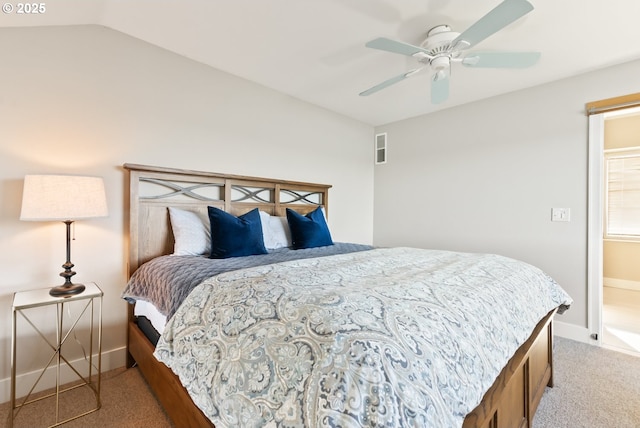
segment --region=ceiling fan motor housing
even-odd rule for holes
[[[421,47],[427,51],[428,51],[431,56],[443,55],[450,55],[454,54],[453,47],[451,43],[454,40],[461,34],[450,30],[452,29],[447,25],[439,25],[430,29],[427,33],[426,39],[422,42]]]

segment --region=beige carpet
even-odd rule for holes
[[[556,338],[554,352],[554,374],[555,386],[546,390],[534,420],[533,428],[640,428],[640,357],[634,356],[565,339]]]
[[[640,428],[640,358],[564,339],[558,338],[555,342],[555,387],[546,390],[534,421],[533,428]],[[65,428],[111,427],[116,428],[172,428],[171,424],[148,388],[137,369],[123,370],[113,371],[103,375],[101,395],[103,406],[99,411],[65,424]],[[26,406],[17,417],[14,426],[18,428],[32,428],[45,427],[52,423],[53,402],[43,403]],[[85,387],[66,393],[62,407],[65,412],[76,411],[83,406],[90,406],[92,394]],[[0,406],[0,421],[7,423],[9,403]]]
[[[123,368],[103,374],[101,388],[101,397],[102,407],[98,411],[61,425],[65,428],[87,428],[91,427],[118,428],[169,428],[173,426],[158,403],[137,368],[127,370]],[[32,428],[47,427],[55,422],[55,403],[54,398],[50,398],[28,405],[21,409],[14,421],[14,428]],[[60,402],[60,421],[95,407],[95,397],[93,393],[87,386],[63,393]],[[9,402],[0,406],[0,420],[3,426],[8,426]]]

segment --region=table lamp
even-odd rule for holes
[[[62,266],[65,270],[59,274],[65,279],[64,284],[52,288],[49,292],[50,296],[63,297],[81,293],[86,287],[82,284],[72,284],[71,277],[77,273],[71,269],[75,266],[71,261],[70,246],[71,235],[70,230],[72,223],[76,220],[108,216],[103,178],[97,177],[56,175],[26,175],[24,182],[22,205],[20,219],[28,221],[63,221],[66,225],[66,261]]]

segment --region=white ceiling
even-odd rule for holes
[[[521,70],[470,69],[454,63],[451,79],[450,98],[444,103],[434,107],[429,100],[429,73],[419,74],[368,97],[357,96],[360,92],[380,82],[409,70],[417,64],[414,59],[364,47],[366,42],[380,36],[419,45],[428,29],[438,24],[447,24],[460,33],[497,5],[501,0],[47,0],[45,13],[40,15],[0,14],[0,27],[17,26],[99,24],[122,32],[219,69],[308,102],[373,125],[380,125],[567,77],[600,68],[640,58],[640,2],[635,0],[530,0],[535,10],[473,48],[477,50],[505,50],[540,51],[541,61],[532,68]]]

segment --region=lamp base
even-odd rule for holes
[[[74,295],[82,293],[85,289],[85,284],[64,284],[66,285],[57,286],[50,289],[49,292],[50,295],[56,297],[62,297]]]

